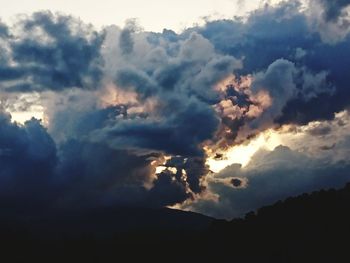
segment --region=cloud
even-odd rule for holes
[[[156,207],[160,207],[168,205],[173,205],[184,202],[187,199],[191,197],[191,194],[187,192],[186,185],[183,181],[174,179],[174,175],[170,171],[166,172],[159,174],[158,178],[155,182],[154,187],[150,190],[150,194],[147,201],[152,205],[155,205]]]
[[[319,0],[320,4],[324,7],[324,13],[325,19],[329,21],[336,20],[343,14],[344,9],[350,5],[350,1],[348,0],[333,0],[335,1],[327,0]]]
[[[8,44],[11,51],[11,57],[12,63],[7,63],[1,67],[1,86],[3,90],[14,92],[16,91],[25,92],[48,90],[59,90],[76,87],[89,89],[96,88],[101,78],[101,60],[99,55],[100,49],[103,39],[103,33],[98,33],[89,26],[84,25],[78,20],[69,16],[55,15],[49,12],[40,12],[24,18],[19,21],[18,25],[10,29],[11,37],[7,37]],[[7,80],[13,80],[9,83],[3,81]]]
[[[62,186],[62,196],[59,200],[58,205],[65,207],[86,207],[88,208],[112,204],[131,205],[141,205],[147,192],[143,185],[150,173],[149,156],[137,156],[129,153],[123,150],[119,151],[102,144],[90,143],[83,140],[69,140],[60,146],[58,153],[61,162],[57,168],[59,176],[58,180]]]
[[[114,148],[131,148],[161,151],[170,154],[176,155],[193,156],[202,155],[202,150],[197,146],[203,141],[211,138],[216,129],[218,122],[213,110],[202,103],[196,101],[184,103],[180,101],[175,101],[176,104],[173,115],[166,118],[161,122],[147,119],[141,120],[137,119],[133,120],[118,120],[115,125],[98,130],[91,135],[91,140],[104,141],[109,141]],[[172,109],[165,108],[164,111],[167,112]]]
[[[115,150],[104,144],[92,143],[83,140],[71,139],[57,146],[40,122],[34,119],[27,122],[22,127],[10,122],[10,116],[2,113],[1,117],[0,140],[0,180],[1,184],[0,191],[0,198],[3,210],[9,216],[38,216],[45,213],[58,211],[62,209],[89,209],[100,206],[119,205],[123,206],[127,205],[153,207],[161,207],[182,202],[191,196],[184,181],[176,180],[173,174],[164,172],[156,178],[151,178],[154,173],[154,167],[150,164],[159,154],[136,155],[126,150]],[[146,187],[147,182],[152,187]]]
[[[326,124],[327,125],[320,125],[312,128],[308,130],[308,132],[310,135],[317,136],[323,136],[331,133],[332,132],[332,128]]]
[[[346,86],[349,81],[344,73],[345,58],[348,51],[349,36],[347,30],[331,30],[331,25],[328,25],[329,29],[327,32],[319,31],[326,26],[312,25],[315,14],[309,13],[310,9],[303,11],[297,2],[293,1],[287,3],[281,3],[275,7],[267,6],[252,13],[244,24],[236,20],[221,20],[209,22],[203,26],[189,30],[196,30],[211,42],[215,48],[224,54],[230,55],[243,59],[243,66],[239,73],[245,75],[264,71],[280,60],[290,61],[299,73],[303,91],[300,95],[288,97],[282,110],[282,114],[276,123],[298,123],[303,124],[316,119],[331,119],[334,112],[339,112],[348,106],[350,97]],[[295,58],[295,53],[303,49],[303,58]],[[295,77],[291,78],[295,83],[297,89],[301,89]],[[339,36],[331,35],[335,32],[340,32]],[[321,109],[317,105],[325,105]]]
[[[289,197],[316,190],[341,187],[349,181],[349,139],[348,132],[350,127],[348,111],[336,114],[333,121],[316,121],[303,126],[297,126],[288,130],[276,132],[281,145],[272,150],[268,150],[262,147],[256,152],[247,165],[243,167],[237,164],[232,164],[216,174],[212,174],[206,177],[207,185],[206,191],[212,194],[215,198],[208,199],[204,194],[194,202],[185,204],[182,208],[188,209],[218,217],[226,218],[239,217],[248,212]],[[234,188],[233,182],[240,186]]]
[[[134,47],[134,43],[132,34],[140,30],[140,26],[137,24],[137,20],[133,19],[130,19],[126,21],[126,25],[125,26],[121,32],[119,42],[119,46],[121,50],[124,55],[128,55],[128,54],[132,53]]]
[[[267,90],[273,101],[271,106],[267,110],[263,112],[262,117],[268,116],[273,122],[279,122],[279,120],[284,120],[281,122],[298,122],[298,119],[284,119],[288,112],[288,103],[292,101],[299,101],[302,103],[307,104],[314,99],[323,96],[331,96],[334,91],[333,87],[328,83],[327,78],[328,74],[324,70],[315,74],[311,72],[305,67],[300,68],[290,61],[282,59],[279,59],[272,63],[267,69],[265,73],[259,73],[255,75],[255,79],[252,85],[252,90]]]
[[[19,214],[31,211],[36,212],[42,209],[47,209],[50,202],[54,197],[56,189],[53,179],[54,168],[57,162],[56,145],[50,136],[37,120],[30,120],[22,127],[16,125],[10,122],[10,118],[7,114],[1,113],[0,118],[1,125],[0,128],[0,180],[1,184],[0,189],[1,203],[4,210],[11,215],[12,213]]]
[[[27,178],[45,177],[41,183],[29,184],[13,184],[14,189],[23,187],[23,196],[32,191],[55,207],[117,205],[164,206],[193,201],[192,209],[220,216],[232,216],[285,196],[344,182],[348,165],[341,157],[347,155],[347,145],[339,127],[347,127],[347,120],[334,114],[348,109],[350,104],[348,62],[350,54],[348,30],[346,26],[345,2],[317,2],[318,8],[324,8],[326,17],[312,9],[313,1],[305,8],[296,0],[272,6],[266,5],[250,14],[245,21],[241,19],[211,21],[178,33],[168,30],[158,33],[144,32],[135,20],[129,20],[123,28],[111,26],[99,31],[73,17],[45,12],[22,17],[13,25],[0,24],[0,94],[3,111],[29,110],[41,106],[47,129],[39,121],[33,120],[23,125],[12,123],[6,114],[1,114],[4,125],[0,128],[3,144],[0,155],[6,165],[1,171],[4,182],[4,195],[10,195],[5,186],[14,178],[21,178],[27,170],[28,177],[19,181],[26,182]],[[213,177],[206,162],[209,155],[225,158],[223,152],[234,145],[243,144],[268,129],[282,129],[287,127],[302,135],[306,140],[257,155],[247,167],[230,166],[215,180],[209,181]],[[203,194],[219,195],[219,204],[194,200]],[[334,154],[333,163],[326,163],[321,157]],[[303,151],[302,147],[311,149],[316,157],[311,157]],[[16,168],[14,160],[20,158],[25,163]],[[157,171],[157,166],[166,167],[162,172]],[[331,174],[339,174],[336,180]],[[25,92],[28,97],[21,97]]]
[[[284,146],[280,146],[270,152],[258,152],[247,167],[239,169],[236,166],[228,167],[218,174],[216,178],[225,177],[232,178],[236,184],[242,180],[247,180],[247,185],[243,188],[233,188],[217,179],[209,184],[210,191],[219,195],[218,201],[204,200],[200,200],[192,204],[192,210],[217,217],[224,218],[230,218],[243,216],[244,214],[288,197],[324,188],[337,187],[343,186],[349,179],[349,162],[342,162],[330,163],[324,160],[311,157]]]
[[[2,23],[0,20],[0,36],[1,38],[8,37],[9,32],[8,29],[7,25]]]

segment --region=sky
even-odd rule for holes
[[[1,7],[0,16],[1,20],[11,25],[16,23],[19,17],[42,11],[50,11],[74,16],[80,19],[85,23],[90,24],[99,29],[112,25],[123,27],[128,20],[135,19],[139,27],[146,31],[161,32],[165,29],[169,29],[179,32],[189,27],[204,23],[208,20],[223,19],[229,19],[235,16],[246,16],[251,12],[263,5],[267,2],[273,4],[280,2],[279,0],[266,1],[260,0],[245,1],[235,0],[214,0],[201,1],[195,0],[190,2],[185,0],[173,1],[152,0],[147,2],[138,0],[124,1],[100,0],[97,5],[96,0],[78,1],[56,0],[37,1],[33,0],[24,1],[16,0],[9,2],[0,0]],[[43,108],[39,105],[28,111],[11,111],[12,119],[22,123],[34,117],[40,119],[44,119]],[[22,93],[22,96],[29,96]]]
[[[219,0],[215,1],[173,1],[129,1],[120,5],[115,1],[92,1],[31,1],[6,3],[0,13],[0,203],[8,214],[17,217],[36,216],[62,209],[93,209],[106,206],[167,207],[198,212],[218,218],[233,218],[288,197],[320,189],[341,187],[349,181],[350,157],[350,102],[348,64],[350,53],[350,2],[322,0],[264,2]]]
[[[144,1],[136,0],[124,1],[102,0],[97,2],[96,0],[75,1],[61,0],[48,0],[42,1],[32,0],[24,1],[16,0],[8,2],[2,0],[0,3],[2,7],[0,11],[0,16],[7,21],[12,21],[17,14],[26,14],[42,10],[50,10],[54,12],[60,12],[77,16],[87,23],[91,23],[97,27],[101,27],[115,24],[123,27],[125,20],[132,18],[137,18],[144,29],[148,31],[155,31],[160,32],[165,28],[172,29],[177,31],[202,21],[204,17],[230,18],[236,15],[244,15],[246,12],[255,8],[260,4],[260,0],[245,1],[229,0],[211,0],[201,1],[197,0],[191,1],[180,0],[176,1],[169,1],[156,0]]]

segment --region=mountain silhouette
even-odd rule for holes
[[[126,257],[129,261],[138,260],[166,261],[193,260],[197,261],[232,262],[349,262],[348,245],[350,234],[350,183],[342,189],[323,190],[286,199],[249,213],[243,218],[230,221],[215,219],[195,213],[168,209],[154,209],[130,207],[107,208],[84,211],[64,211],[38,218],[24,218],[20,220],[1,219],[0,233],[2,256],[7,258],[7,262],[27,262],[31,260],[47,262],[117,262]]]

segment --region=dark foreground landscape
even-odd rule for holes
[[[324,190],[287,199],[247,214],[244,219],[236,219],[229,221],[219,220],[193,213],[167,209],[156,210],[141,208],[107,208],[91,212],[80,211],[69,212],[36,218],[17,220],[2,218],[1,227],[1,257],[7,262],[126,262],[134,260],[151,261],[186,261],[191,258],[197,262],[210,260],[214,262],[349,262],[350,212],[350,184],[339,190]]]

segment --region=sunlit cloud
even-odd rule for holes
[[[281,144],[278,131],[269,130],[260,134],[258,137],[251,140],[246,144],[237,145],[227,149],[226,151],[218,152],[214,153],[210,153],[209,149],[207,153],[209,156],[207,159],[207,163],[209,166],[211,171],[218,173],[226,167],[235,163],[240,164],[244,167],[250,162],[252,156],[260,149],[272,150],[276,147]]]

